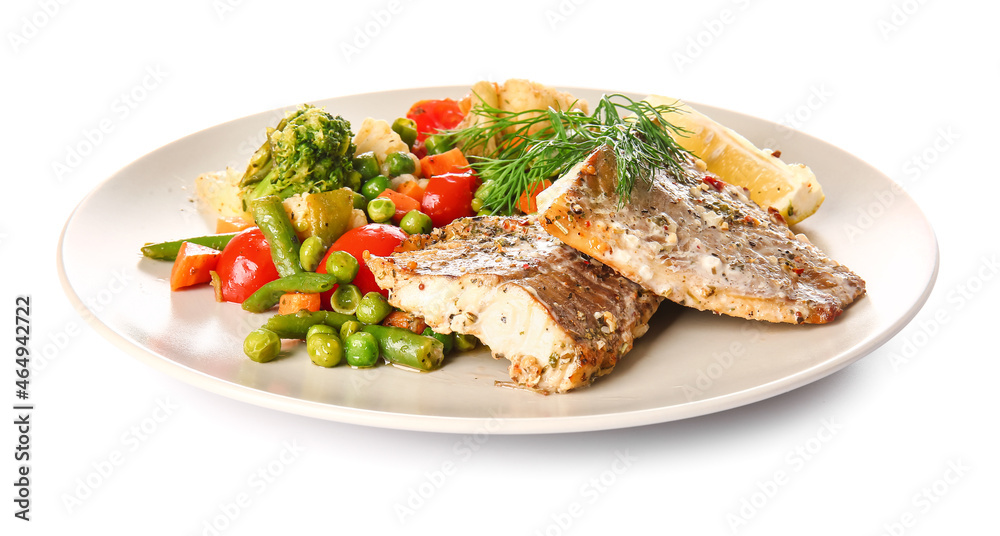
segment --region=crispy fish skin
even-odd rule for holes
[[[608,265],[626,277],[652,291],[682,305],[737,317],[783,323],[827,323],[838,317],[846,306],[866,293],[863,279],[821,252],[802,235],[794,234],[775,211],[768,212],[751,201],[742,188],[726,184],[707,172],[693,158],[681,164],[684,172],[675,175],[665,168],[656,171],[650,186],[637,182],[629,201],[619,210],[619,196],[615,193],[616,163],[612,150],[600,147],[538,197],[539,215],[544,228],[563,242]]]
[[[621,357],[632,348],[634,340],[646,332],[648,320],[662,299],[553,238],[532,218],[488,217],[462,218],[428,235],[411,235],[390,257],[364,256],[380,287],[389,290],[389,302],[396,307],[420,315],[435,332],[473,334],[492,350],[494,357],[510,359],[509,374],[519,385],[545,392],[563,392],[589,384],[597,377],[610,372]]]

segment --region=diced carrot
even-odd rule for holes
[[[391,326],[406,329],[418,334],[422,334],[427,325],[422,318],[411,313],[398,310],[394,310],[382,321],[382,325]]]
[[[412,198],[419,202],[422,201],[425,189],[417,180],[411,180],[399,185],[396,189],[396,191]]]
[[[409,196],[390,189],[386,189],[377,197],[382,197],[390,199],[395,205],[395,213],[393,217],[394,223],[398,224],[405,215],[412,210],[420,210],[421,206],[420,202]]]
[[[248,228],[254,226],[254,222],[249,222],[241,218],[231,217],[223,217],[221,216],[217,218],[216,233],[218,234],[238,232]]]
[[[426,156],[420,160],[421,166],[421,174],[424,178],[428,178],[446,173],[460,173],[466,171],[469,167],[469,163],[460,149],[454,148],[444,153]]]
[[[321,304],[321,293],[301,293],[294,292],[283,294],[279,299],[279,314],[293,314],[303,309],[313,312],[319,311]]]
[[[211,272],[215,270],[221,251],[189,242],[183,242],[172,267],[170,279],[171,291],[201,283],[207,283],[211,281]]]
[[[537,211],[537,205],[536,201],[538,194],[550,186],[551,186],[552,182],[548,180],[544,180],[541,184],[536,183],[530,186],[529,189],[522,193],[517,204],[517,208],[526,214],[530,214]]]

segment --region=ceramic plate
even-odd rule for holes
[[[216,303],[209,285],[176,293],[169,290],[170,263],[141,258],[141,244],[214,233],[214,218],[198,208],[193,186],[196,175],[230,166],[241,168],[263,140],[264,127],[276,124],[283,110],[270,111],[226,123],[185,137],[140,158],[102,183],[80,203],[67,221],[59,246],[60,277],[68,295],[102,334],[141,361],[200,388],[260,406],[329,420],[390,428],[461,433],[556,433],[628,427],[686,418],[724,410],[778,395],[833,373],[874,350],[903,328],[926,300],[936,275],[939,257],[932,228],[913,201],[885,175],[845,151],[781,125],[710,106],[691,104],[761,146],[780,148],[783,160],[807,163],[822,182],[827,200],[817,214],[795,227],[831,256],[865,278],[869,292],[832,324],[819,326],[774,325],[718,316],[664,303],[651,322],[650,330],[612,373],[589,387],[563,395],[546,396],[494,386],[497,380],[507,380],[506,360],[493,360],[485,349],[450,357],[438,372],[419,374],[387,366],[361,371],[342,366],[326,370],[312,365],[301,345],[289,349],[289,356],[263,365],[251,361],[242,354],[243,336],[263,323],[266,316],[246,313],[236,304]],[[367,116],[394,120],[419,99],[463,96],[467,87],[444,87],[392,91],[335,98],[314,103],[357,124]],[[576,95],[595,103],[601,91],[569,88]]]

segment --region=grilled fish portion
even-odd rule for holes
[[[866,293],[863,279],[828,257],[801,235],[794,234],[775,211],[769,213],[750,200],[742,188],[726,184],[707,172],[693,158],[683,163],[681,174],[658,169],[648,190],[643,184],[637,184],[630,199],[619,209],[619,197],[615,192],[616,164],[613,152],[608,147],[598,149],[538,197],[540,221],[547,231],[567,244],[608,265],[626,277],[661,296],[690,307],[743,318],[790,323],[825,323],[834,320],[848,304]]]
[[[440,333],[455,332],[474,335],[491,348],[495,358],[508,358],[510,377],[520,385],[546,392],[562,392],[591,383],[596,377],[608,373],[648,328],[647,322],[662,299],[552,237],[532,218],[481,217],[460,219],[428,235],[411,235],[391,257],[364,256],[380,287],[389,290],[390,304],[422,316],[427,324]]]

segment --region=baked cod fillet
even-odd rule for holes
[[[834,320],[846,306],[865,293],[865,282],[850,270],[829,258],[802,235],[794,234],[776,211],[767,212],[748,198],[744,189],[726,184],[691,159],[681,163],[682,172],[676,174],[665,168],[655,171],[651,186],[637,183],[630,198],[619,211],[619,196],[615,193],[616,165],[614,153],[606,147],[596,150],[538,197],[539,217],[546,230],[565,243],[598,260],[659,295],[686,306],[732,316],[775,322],[802,323],[825,323]]]
[[[508,358],[510,378],[519,385],[546,392],[563,392],[591,383],[596,377],[609,373],[621,357],[632,348],[634,340],[646,332],[648,320],[662,299],[553,238],[532,218],[488,217],[462,218],[428,235],[412,235],[390,257],[364,256],[380,287],[389,291],[390,304],[421,316],[433,330],[443,333],[457,332],[476,336],[492,350],[494,358]]]

